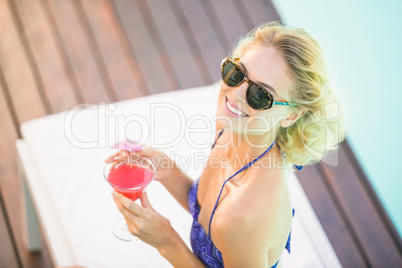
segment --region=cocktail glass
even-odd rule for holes
[[[124,195],[133,201],[137,200],[143,193],[145,189],[155,177],[156,173],[155,167],[150,159],[132,153],[126,158],[121,160],[117,159],[112,163],[106,164],[104,168],[104,176],[108,183],[112,186],[115,191]],[[125,220],[123,219],[116,224],[113,230],[114,235],[121,240],[126,241],[130,241],[135,239],[133,235],[129,231]]]

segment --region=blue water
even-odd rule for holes
[[[378,196],[400,235],[402,234],[402,167],[401,151],[402,147],[402,17],[402,1],[397,0],[367,1],[327,0],[274,0],[273,2],[285,24],[304,28],[320,42],[326,54],[335,83],[341,90],[343,97],[348,102],[347,138]]]

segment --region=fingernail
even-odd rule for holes
[[[112,191],[111,193],[114,198],[116,196],[116,192]]]

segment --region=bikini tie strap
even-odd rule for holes
[[[213,149],[217,141],[220,137],[222,134],[224,130],[225,129],[222,129],[219,134],[211,148],[211,151]]]
[[[234,174],[227,179],[228,180],[225,180],[223,184],[214,207],[212,213],[211,212],[211,217],[209,223],[208,236],[211,240],[211,225],[213,217],[215,212],[224,187],[226,183],[227,182],[236,175],[243,171],[252,165],[257,161],[271,149],[275,142],[275,139],[271,145],[270,145],[268,149],[267,149],[259,156],[244,166]]]

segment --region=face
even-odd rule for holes
[[[276,130],[279,124],[283,127],[287,127],[296,121],[301,115],[293,112],[289,106],[275,105],[271,108],[266,110],[255,110],[248,105],[246,98],[246,92],[249,85],[245,80],[242,84],[236,87],[230,87],[222,83],[219,96],[219,102],[217,114],[217,123],[222,127],[230,131],[238,133],[257,135],[262,135]],[[273,95],[275,101],[289,101],[289,94],[296,84],[289,75],[289,70],[284,59],[274,48],[261,45],[259,45],[247,50],[242,56],[238,62],[250,80],[262,86]]]

